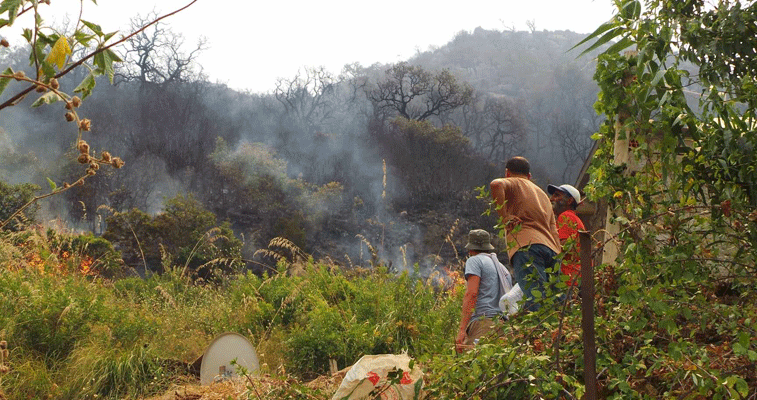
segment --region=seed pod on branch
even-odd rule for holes
[[[88,119],[82,119],[79,124],[79,128],[84,131],[89,131],[91,128],[91,121]]]
[[[35,89],[36,92],[39,93],[43,93],[47,91],[47,89],[46,87],[41,85],[37,85]]]
[[[95,171],[99,169],[99,163],[98,163],[95,161],[91,161],[89,165],[91,170],[92,169],[95,170]]]
[[[90,156],[87,154],[80,154],[77,160],[79,163],[84,164],[88,163],[90,159]]]
[[[5,47],[9,47],[9,42],[4,38],[0,40],[0,46]]]
[[[111,164],[114,168],[118,169],[124,166],[125,163],[124,162],[121,158],[118,157],[114,157],[111,162]]]
[[[89,168],[86,170],[86,174],[90,176],[92,176],[96,174],[96,171],[93,169]]]
[[[112,158],[110,153],[106,151],[103,151],[101,154],[101,158],[103,162],[108,163],[110,163]]]
[[[51,78],[49,82],[50,87],[57,90],[60,86],[59,83],[56,78]]]
[[[18,71],[13,74],[13,75],[16,80],[21,80],[25,78],[26,76],[24,72],[22,71]]]
[[[84,140],[80,140],[77,144],[77,148],[81,154],[88,154],[89,152],[90,147],[89,146]]]
[[[81,104],[82,101],[81,100],[78,96],[74,96],[71,100],[70,102],[73,106],[74,107],[78,108]]]
[[[65,114],[65,118],[67,122],[71,122],[75,120],[75,116],[72,112],[68,112]]]

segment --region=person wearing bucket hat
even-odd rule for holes
[[[585,226],[579,217],[576,215],[575,210],[581,202],[580,193],[576,188],[567,184],[559,186],[548,185],[547,192],[551,195],[550,200],[552,204],[554,214],[557,218],[556,222],[560,241],[564,248],[565,253],[561,267],[561,272],[569,277],[568,282],[569,285],[577,286],[580,273],[580,244],[578,240],[578,234],[579,230],[585,230]]]
[[[523,291],[525,299],[523,307],[525,311],[537,311],[541,305],[535,302],[534,291],[538,291],[543,299],[547,296],[546,287],[555,265],[555,257],[561,252],[561,248],[555,218],[549,198],[545,192],[531,181],[530,164],[524,157],[513,157],[506,162],[505,178],[494,179],[490,184],[492,198],[496,204],[501,223],[507,233],[506,238],[508,244],[514,243],[514,246],[509,246],[508,253],[515,280]]]
[[[500,286],[500,271],[509,277],[509,272],[503,267],[499,268],[497,259],[487,231],[479,229],[469,231],[468,242],[465,246],[470,257],[466,260],[465,269],[466,289],[462,305],[461,318],[458,334],[455,340],[456,344],[456,350],[459,354],[465,349],[471,348],[477,339],[496,329],[502,313],[499,307],[499,298],[510,288]]]

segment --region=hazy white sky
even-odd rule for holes
[[[211,0],[198,0],[187,9],[166,20],[173,30],[183,34],[187,44],[194,44],[201,35],[207,38],[209,48],[198,59],[211,81],[225,83],[234,89],[264,92],[272,90],[277,77],[291,78],[303,66],[323,66],[334,73],[339,73],[345,64],[355,62],[367,66],[377,62],[386,63],[407,59],[417,51],[443,45],[463,30],[470,32],[476,28],[528,30],[526,21],[533,21],[537,30],[570,30],[582,33],[590,32],[613,15],[612,0],[469,0],[465,1],[395,0],[359,1],[333,0],[270,0],[265,2],[254,0],[220,2]],[[193,0],[98,0],[96,5],[89,0],[84,0],[83,18],[100,24],[104,30],[126,32],[130,18],[138,14],[145,16],[152,10],[164,14],[189,4]],[[39,6],[47,22],[63,19],[63,7],[74,15],[78,13],[78,0],[52,0],[54,14]]]

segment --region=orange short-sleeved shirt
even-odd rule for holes
[[[533,244],[543,244],[559,254],[561,249],[555,218],[549,198],[544,191],[528,179],[519,177],[509,177],[495,180],[502,183],[504,190],[505,204],[499,213],[504,213],[504,221],[507,232],[507,242],[515,241],[516,245],[508,249],[508,253],[511,258],[518,249]],[[515,228],[520,225],[520,231],[514,232]]]

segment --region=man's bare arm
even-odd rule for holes
[[[501,179],[495,179],[490,183],[490,187],[491,195],[494,201],[496,206],[497,212],[500,216],[503,222],[508,221],[508,216],[506,212],[505,204],[506,202],[504,181]]]
[[[456,340],[456,351],[461,352],[463,349],[462,345],[467,335],[466,330],[476,304],[478,295],[480,281],[480,277],[475,275],[468,275],[467,277],[466,290],[463,301],[461,313],[461,318],[459,330]]]

